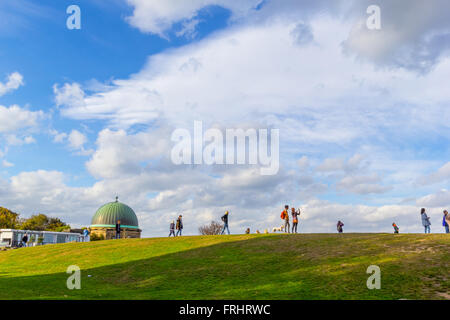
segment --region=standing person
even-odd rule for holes
[[[176,234],[175,236],[175,230],[174,232],[175,228],[175,223],[173,220],[170,225],[170,229],[169,238],[172,234],[175,238]]]
[[[229,213],[227,210],[224,215],[224,216],[221,217],[221,219],[224,223],[223,229],[222,230],[221,235],[223,235],[225,231],[226,228],[229,236],[230,234],[230,233],[228,225],[228,217]]]
[[[341,223],[340,219],[337,224],[337,230],[339,233],[343,233],[343,227],[344,225],[342,221]]]
[[[392,223],[392,225],[394,229],[394,233],[397,234],[399,233],[399,227],[394,223],[396,222]]]
[[[444,213],[443,220],[443,225],[445,229],[446,234],[447,233],[450,233],[449,227],[450,225],[450,215],[449,215],[447,210],[444,210],[443,213]]]
[[[284,232],[286,233],[290,233],[289,213],[288,211],[289,207],[288,205],[285,205],[285,209],[282,211],[281,216],[280,216],[283,221],[284,219]]]
[[[28,234],[25,234],[22,238],[22,245],[23,247],[27,247],[28,238]]]
[[[425,230],[425,234],[431,232],[430,227],[431,225],[430,218],[427,216],[425,208],[423,208],[421,209],[421,213],[422,225],[423,225]]]
[[[115,229],[116,233],[115,239],[120,239],[121,227],[121,223],[120,225],[121,221],[119,219],[116,224],[116,225]]]
[[[176,236],[182,236],[183,223],[182,220],[182,215],[179,215],[179,216],[176,223],[176,227],[177,231]]]
[[[84,242],[88,242],[90,241],[89,237],[90,233],[88,229],[87,228],[83,230],[84,240]]]
[[[295,229],[295,233],[297,233],[298,219],[299,214],[300,216],[300,210],[299,208],[297,212],[294,207],[293,209],[292,207],[291,212],[293,220],[292,231],[293,234]]]

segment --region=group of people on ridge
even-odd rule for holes
[[[177,220],[170,223],[170,228],[169,237],[173,235],[174,237],[182,235],[183,223],[182,219],[182,215],[179,215]],[[229,235],[230,233],[228,225],[228,219],[229,213],[227,210],[224,215],[221,218],[224,224],[221,234],[225,234],[224,233],[226,229]],[[176,228],[177,232],[175,234],[175,230]]]
[[[421,208],[421,219],[425,234],[427,233],[431,233],[431,223],[430,218],[427,214],[425,208]],[[449,215],[447,210],[443,210],[443,217],[442,224],[445,229],[445,233],[450,233],[450,227],[449,229],[450,223],[450,215]],[[398,234],[399,232],[399,228],[396,224],[395,221],[392,225],[394,229],[394,233]]]
[[[285,205],[285,209],[282,212],[280,217],[284,222],[284,229],[285,233],[291,233],[290,229],[289,214],[289,205]],[[299,217],[301,213],[300,209],[296,210],[293,206],[291,209],[292,221],[292,233],[297,233],[297,229],[299,220],[298,216]]]
[[[284,209],[281,214],[280,218],[284,221],[284,233],[297,233],[299,218],[301,211],[300,209],[296,210],[293,206],[289,213],[289,205],[285,205]],[[169,238],[172,234],[175,238],[175,236],[181,235],[183,227],[182,216],[180,214],[176,222],[172,221],[170,225],[170,229]],[[425,208],[421,208],[421,214],[422,224],[425,229],[425,233],[431,233],[431,224],[430,219],[427,214]],[[450,216],[447,210],[442,211],[444,214],[442,224],[444,227],[446,233],[450,233]],[[230,234],[228,223],[229,212],[227,210],[224,215],[220,218],[224,224],[221,232],[222,236],[225,232],[225,230]],[[343,229],[344,223],[339,220],[336,225],[338,233],[343,233]],[[394,233],[398,234],[400,229],[394,221],[392,225],[394,229]],[[292,216],[292,230],[290,223],[290,216]],[[247,227],[246,234],[250,233],[250,229]],[[175,235],[175,229],[176,228],[177,232]]]
[[[177,236],[181,236],[183,227],[182,215],[179,215],[175,224],[175,221],[172,221],[170,225],[170,229],[169,238],[172,234],[175,238]],[[175,230],[176,228],[177,232],[175,234]]]
[[[421,208],[421,218],[425,233],[431,233],[431,225],[430,218],[427,214],[425,208]],[[449,229],[450,223],[450,215],[449,215],[447,210],[443,210],[443,216],[442,225],[445,229],[445,233],[450,233],[450,227]]]

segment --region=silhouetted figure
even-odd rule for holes
[[[228,219],[229,213],[227,210],[224,215],[224,216],[221,217],[221,218],[224,223],[223,229],[222,230],[221,235],[223,235],[225,231],[226,228],[227,231],[229,235],[230,233],[228,225]]]
[[[176,236],[182,236],[183,223],[182,219],[182,215],[179,215],[179,216],[176,223],[176,227],[177,231]]]
[[[22,245],[23,247],[27,247],[28,238],[28,234],[25,234],[22,238]]]
[[[343,227],[344,225],[342,221],[341,223],[340,219],[337,223],[337,230],[339,233],[343,233]]]
[[[118,239],[120,239],[121,233],[121,223],[120,225],[121,221],[119,220],[118,220],[115,227],[116,234],[115,238]]]

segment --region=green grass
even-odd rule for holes
[[[253,235],[207,236],[167,238],[133,239],[64,244],[25,248],[0,252],[0,299],[449,299],[450,286],[449,273],[449,259],[450,237],[444,234],[421,235],[407,234],[303,234],[299,235]],[[365,271],[369,265],[378,265],[381,269],[381,290],[368,290],[366,286],[368,275]],[[66,272],[68,265],[78,265],[81,269],[81,290],[67,290],[66,281],[69,276]]]

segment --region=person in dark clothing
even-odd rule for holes
[[[183,224],[182,219],[182,215],[179,215],[179,216],[176,223],[176,227],[177,231],[176,236],[181,236],[182,234]]]
[[[229,213],[230,212],[226,211],[224,216],[221,217],[223,218],[221,218],[224,223],[223,229],[222,230],[221,235],[223,235],[225,231],[226,228],[228,232],[229,235],[230,233],[228,225],[228,217]]]
[[[115,230],[116,232],[116,237],[114,238],[119,239],[120,239],[121,227],[121,223],[120,225],[121,221],[119,219],[116,224]]]
[[[300,208],[297,212],[295,209],[296,208],[291,208],[291,212],[293,220],[292,228],[292,232],[293,234],[295,229],[295,233],[297,233],[298,219],[299,214],[300,216]]]
[[[22,246],[25,247],[27,246],[28,238],[28,234],[25,234],[22,238]]]
[[[394,229],[394,233],[397,234],[399,233],[399,228],[394,222],[392,225]]]
[[[344,232],[343,231],[343,227],[344,225],[342,221],[341,223],[340,219],[337,224],[337,231],[340,233]]]
[[[172,223],[170,225],[170,229],[169,238],[172,234],[175,238],[175,230],[174,232],[175,228],[175,223],[173,220]]]

